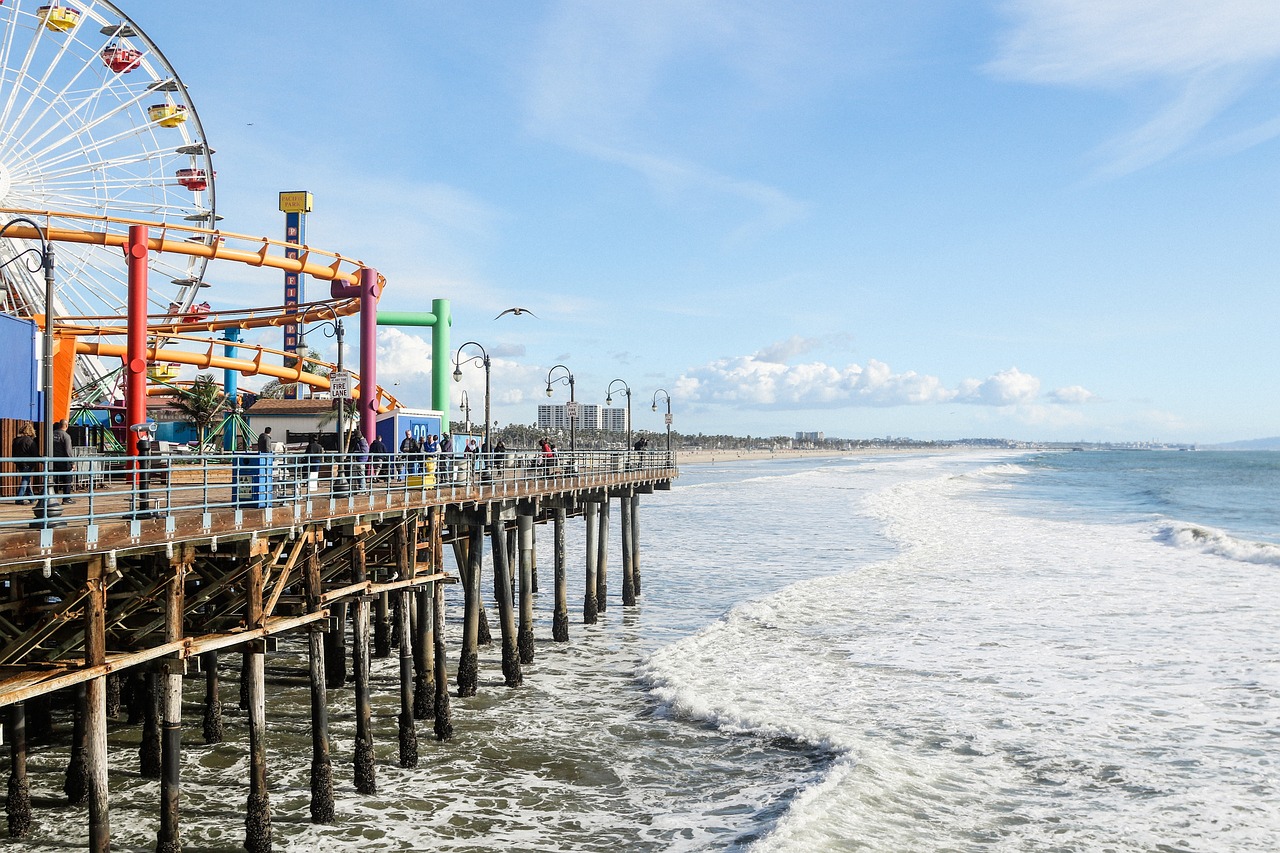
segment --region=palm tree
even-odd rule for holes
[[[186,421],[194,425],[197,431],[200,452],[204,452],[206,432],[228,405],[229,401],[225,392],[213,374],[199,374],[188,388],[183,390],[171,404],[183,417]]]
[[[284,382],[279,379],[272,379],[264,385],[258,395],[262,398],[275,399],[283,399],[289,394],[296,394],[300,389],[301,382]],[[321,376],[328,376],[331,371],[326,367],[321,366],[315,363],[320,354],[312,349],[306,349],[300,357],[302,359],[301,370],[305,373]],[[308,397],[313,397],[315,392],[314,386],[307,385]]]

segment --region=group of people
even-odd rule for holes
[[[11,455],[17,460],[16,464],[19,474],[19,485],[16,502],[20,504],[37,503],[38,495],[33,482],[44,466],[40,460],[43,455],[33,423],[26,422],[20,428],[12,444]],[[59,420],[54,425],[52,436],[52,461],[49,488],[53,495],[62,494],[62,503],[73,503],[73,441],[67,430],[67,421]]]

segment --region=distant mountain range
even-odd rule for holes
[[[1280,437],[1270,437],[1251,440],[1238,441],[1213,445],[1202,445],[1200,449],[1215,450],[1254,451],[1280,451]]]

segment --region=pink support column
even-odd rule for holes
[[[127,243],[125,247],[128,266],[127,331],[125,374],[125,392],[126,422],[129,427],[146,422],[147,377],[146,368],[148,281],[148,226],[131,226]],[[128,455],[137,456],[138,433],[130,429],[127,434]]]
[[[377,400],[376,359],[377,300],[380,293],[377,270],[363,266],[359,273],[359,285],[346,285],[335,281],[331,285],[331,298],[348,298],[359,295],[360,301],[360,395],[359,406],[361,418],[360,431],[371,443],[376,431]]]

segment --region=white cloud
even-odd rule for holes
[[[1245,95],[1263,72],[1270,71],[1280,57],[1280,5],[1272,0],[1124,0],[1010,0],[1004,7],[1012,25],[1001,40],[997,56],[987,67],[988,72],[1010,79],[1042,84],[1111,89],[1155,84],[1172,88],[1173,94],[1156,114],[1102,146],[1099,153],[1107,161],[1103,171],[1115,174],[1133,171],[1161,160],[1192,142],[1228,107]],[[1268,140],[1275,132],[1235,134],[1236,143],[1252,135]]]
[[[820,342],[816,339],[803,337],[796,335],[786,340],[769,345],[755,354],[756,359],[767,362],[783,363],[813,350]]]
[[[1053,390],[1048,396],[1052,402],[1069,405],[1077,405],[1096,400],[1097,395],[1080,385],[1073,385]]]
[[[969,379],[950,389],[937,377],[910,371],[896,373],[886,364],[871,358],[865,366],[854,364],[838,367],[818,362],[789,365],[761,357],[774,348],[766,348],[761,354],[720,359],[687,372],[676,381],[676,391],[682,399],[694,402],[743,406],[749,408],[839,408],[865,406],[885,407],[956,402],[995,407],[1016,406],[1032,403],[1039,394],[1040,380],[1013,367],[982,380]]]

